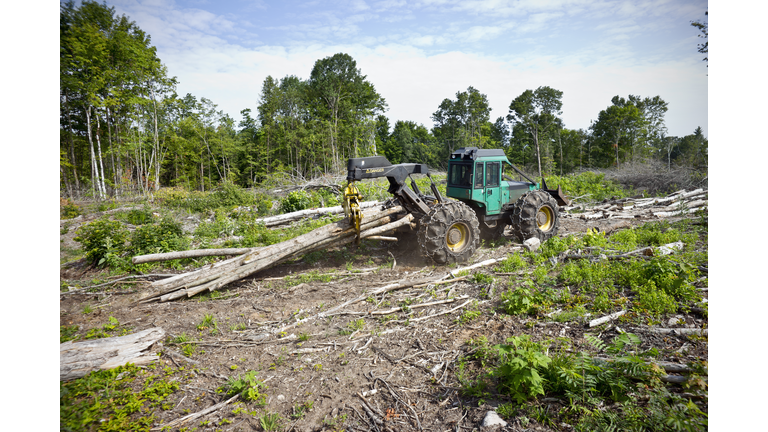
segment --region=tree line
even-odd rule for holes
[[[60,6],[60,179],[62,194],[78,196],[84,193],[101,199],[136,191],[147,193],[167,185],[207,191],[223,181],[246,187],[262,184],[277,173],[303,178],[344,172],[346,158],[384,154],[392,163],[419,162],[440,170],[446,167],[449,154],[458,147],[503,148],[511,162],[531,172],[542,174],[565,174],[583,169],[617,166],[629,162],[659,159],[669,164],[684,164],[707,170],[707,141],[699,127],[686,137],[667,136],[664,120],[668,105],[661,97],[615,96],[588,129],[567,129],[562,120],[562,91],[545,86],[523,92],[510,103],[508,115],[491,122],[487,95],[471,86],[442,101],[432,115],[432,128],[403,119],[392,124],[384,114],[388,104],[348,54],[340,53],[316,61],[307,79],[292,75],[277,79],[269,75],[263,82],[255,111],[243,108],[239,124],[206,97],[180,96],[175,92],[178,83],[159,59],[150,37],[125,15],[118,16],[112,7],[86,0],[78,7],[70,0]]]

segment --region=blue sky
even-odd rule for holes
[[[220,109],[239,121],[242,108],[256,109],[264,77],[294,75],[306,80],[316,60],[341,52],[348,53],[387,102],[390,121],[410,120],[432,127],[431,115],[442,101],[472,86],[487,95],[492,109],[491,121],[507,114],[510,102],[524,90],[547,86],[563,91],[563,119],[567,128],[587,128],[614,95],[660,96],[670,104],[666,119],[669,135],[684,136],[700,125],[707,135],[708,70],[695,46],[701,41],[689,21],[703,18],[708,2],[699,0],[674,1],[528,0],[515,1],[445,0],[400,1],[396,0],[288,1],[236,0],[222,2],[201,0],[107,0],[107,4],[126,15],[150,35],[162,61],[168,66],[169,74],[179,79],[178,93],[210,98]]]

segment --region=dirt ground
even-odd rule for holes
[[[388,420],[385,425],[392,430],[429,430],[433,432],[477,430],[487,412],[508,401],[504,398],[483,400],[459,396],[455,368],[457,359],[471,349],[467,340],[485,335],[491,344],[502,343],[511,336],[528,334],[536,341],[558,337],[571,338],[575,347],[585,346],[585,325],[574,322],[560,323],[495,313],[500,291],[514,275],[497,275],[491,296],[486,295],[489,287],[465,281],[394,291],[349,306],[331,316],[310,321],[288,331],[280,338],[262,336],[271,330],[317,314],[374,289],[396,282],[440,276],[456,269],[424,262],[414,241],[404,240],[398,243],[372,243],[363,250],[331,250],[315,262],[298,261],[284,264],[227,287],[219,298],[202,301],[197,298],[165,303],[136,304],[142,289],[141,283],[106,288],[101,294],[61,295],[60,325],[78,325],[82,331],[103,326],[111,315],[132,332],[155,327],[164,328],[168,339],[153,349],[164,352],[159,361],[162,366],[185,367],[189,372],[179,390],[170,397],[174,408],[157,413],[156,427],[226,400],[214,391],[229,378],[253,369],[267,386],[267,406],[247,405],[248,410],[279,413],[284,420],[282,430],[308,431],[325,430],[369,430],[371,423],[361,400],[361,393],[377,390],[364,398],[370,408]],[[644,350],[654,346],[673,356],[676,362],[707,358],[707,342],[693,342],[681,336],[660,336],[637,330]],[[258,417],[244,412],[233,414],[231,405],[185,425],[201,431],[262,430]],[[439,315],[460,305],[462,300],[386,315],[370,315],[372,311],[395,308],[404,302],[438,301],[465,295],[476,301],[482,316],[464,325],[456,320],[466,308]],[[593,227],[606,231],[642,224],[648,220],[600,220],[587,222],[573,218],[561,218],[560,235],[581,232]],[[480,247],[471,262],[503,257],[520,246],[509,239],[496,248]],[[99,275],[93,270],[62,267],[61,280],[86,282]],[[183,359],[181,346],[168,342],[183,333],[196,341],[197,352]],[[694,314],[679,314],[673,327],[701,327],[707,320]],[[513,419],[505,430],[556,430],[530,421],[523,422]],[[331,282],[312,281],[301,283],[286,276],[336,274]],[[216,318],[218,333],[196,329],[207,313]],[[77,248],[71,232],[62,236],[62,247]],[[296,407],[311,401],[312,409],[299,418]],[[554,411],[564,406],[556,400],[547,402]],[[604,335],[616,335],[615,326],[609,326]],[[351,322],[359,320],[364,324],[354,331]],[[94,312],[83,314],[85,304],[91,305]],[[479,270],[493,275],[492,266]],[[558,430],[569,430],[570,426],[561,424]],[[199,425],[206,419],[210,426]]]

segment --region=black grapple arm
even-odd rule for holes
[[[374,156],[372,157],[352,158],[348,159],[348,171],[347,180],[351,182],[365,179],[386,177],[389,182],[388,192],[398,198],[404,208],[412,213],[429,213],[429,206],[425,203],[423,195],[408,188],[405,182],[410,174],[423,174],[429,176],[429,168],[424,164],[409,163],[393,165],[383,156]],[[437,199],[441,200],[434,183],[432,189],[436,194]]]

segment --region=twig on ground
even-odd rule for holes
[[[237,399],[240,395],[238,394],[227,400],[212,406],[204,410],[186,416],[178,419],[159,427],[150,430],[155,431],[163,430],[167,428],[172,428],[176,426],[203,416],[213,412],[225,406],[231,402]]]
[[[77,293],[86,290],[100,287],[109,285],[113,285],[120,281],[131,279],[145,278],[152,277],[169,277],[176,276],[173,274],[148,274],[144,275],[131,275],[123,277],[107,282],[100,284],[90,286],[59,293],[62,295]]]

